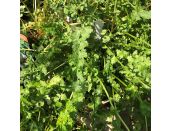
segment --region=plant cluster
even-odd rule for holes
[[[46,131],[64,131],[81,130],[104,131],[108,130],[115,131],[146,131],[150,130],[150,107],[151,102],[150,93],[151,92],[150,73],[151,46],[150,41],[150,0],[94,0],[34,0],[37,6],[32,7],[32,5],[28,4],[28,0],[23,0],[21,3],[21,32],[27,34],[29,41],[33,48],[27,51],[35,58],[34,61],[28,58],[26,61],[27,65],[21,69],[21,84],[20,88],[21,92],[20,100],[21,106],[21,130]]]

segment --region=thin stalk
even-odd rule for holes
[[[20,51],[28,51],[32,52],[45,53],[49,51],[39,51],[31,49],[22,49],[24,48],[20,49]]]
[[[116,106],[113,105],[109,95],[102,81],[98,76],[97,79],[98,79],[100,83],[103,88],[104,92],[105,90],[106,95],[108,98],[111,106],[115,111],[116,114],[118,118],[122,123],[126,129],[128,131],[130,131],[129,127],[128,127],[122,118],[117,111],[117,110]]]
[[[38,119],[38,123],[40,119],[40,112],[39,110]]]
[[[34,10],[36,13],[37,6],[37,2],[38,1],[34,0]]]
[[[20,51],[28,51],[35,52],[37,50],[29,49],[20,49]]]
[[[73,92],[72,92],[69,99],[71,100],[73,95]]]
[[[53,71],[54,71],[62,66],[66,64],[66,62],[63,62],[63,63],[56,67],[52,70],[48,72],[45,76],[46,76]]]
[[[107,96],[112,107],[114,108],[114,105],[113,105],[109,95],[103,83],[99,77],[96,77],[99,79],[101,86],[102,84],[103,89],[105,92]]]
[[[114,5],[114,13],[116,18],[116,14],[117,8],[116,9],[117,6],[117,0],[115,0]]]
[[[95,88],[92,90],[94,90],[93,101],[94,105],[93,110],[93,114],[91,118],[92,118],[92,127],[94,130],[95,121],[94,117],[95,111]]]
[[[148,48],[141,46],[134,45],[130,44],[120,43],[117,44],[125,47],[131,47],[138,48],[139,50],[148,49]],[[140,49],[140,48],[141,48],[142,49]]]
[[[148,126],[147,121],[147,117],[145,115],[145,121],[146,131],[148,131]]]
[[[128,86],[121,80],[121,79],[114,75],[115,78],[126,87]]]
[[[123,33],[131,37],[136,40],[137,38],[138,40],[138,38],[134,36],[129,33],[125,32],[127,33]],[[139,39],[140,41],[145,43],[149,48],[150,46],[151,45],[147,42],[141,39]]]

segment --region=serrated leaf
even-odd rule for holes
[[[62,79],[59,75],[55,75],[49,82],[49,84],[48,84],[50,87],[55,85],[59,85],[62,80]]]

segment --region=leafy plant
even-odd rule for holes
[[[113,130],[117,131],[132,130],[136,131],[145,130],[150,130],[150,94],[151,88],[150,79],[150,61],[151,57],[150,46],[150,1],[148,0],[141,2],[137,0],[130,2],[126,0],[119,1],[115,0],[83,0],[79,1],[73,0],[44,0],[37,3],[41,5],[33,12],[31,7],[26,2],[25,6],[32,12],[28,21],[23,20],[21,27],[21,31],[26,33],[30,39],[30,43],[33,49],[27,51],[31,53],[35,60],[31,60],[27,59],[27,66],[21,69],[21,130],[45,130],[49,131],[57,130],[61,131],[78,130],[92,130],[96,131]],[[25,18],[21,17],[21,20]]]

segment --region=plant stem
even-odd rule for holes
[[[136,40],[137,38],[138,40],[138,38],[126,32],[127,33],[123,33],[131,37]],[[147,42],[141,39],[139,39],[140,41],[145,43],[149,48],[150,46],[151,45]]]
[[[63,63],[56,67],[52,70],[48,72],[45,76],[46,76],[53,71],[57,69],[67,63],[65,62],[63,62]]]
[[[30,51],[35,52],[37,50],[29,49],[20,49],[20,51]]]
[[[122,118],[117,111],[117,110],[116,106],[114,106],[107,91],[102,81],[98,76],[97,78],[102,86],[104,91],[105,91],[106,94],[109,100],[111,106],[115,111],[116,114],[118,118],[122,123],[126,129],[128,131],[130,131],[129,127],[128,127]]]
[[[146,131],[148,131],[147,119],[146,115],[145,118],[145,119]]]
[[[39,110],[38,117],[38,123],[40,119],[40,112]]]

